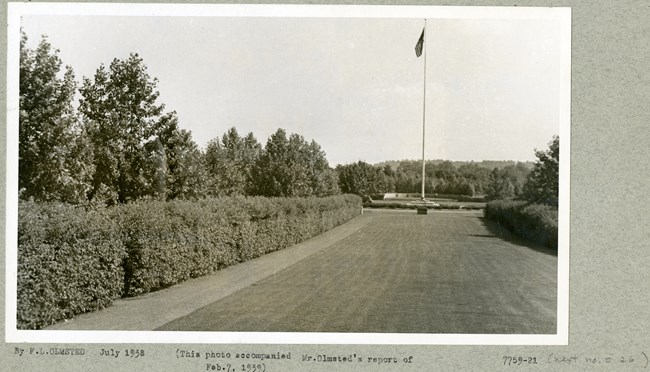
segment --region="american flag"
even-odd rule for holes
[[[419,57],[422,55],[424,41],[425,29],[423,28],[421,35],[415,47],[416,56]]]

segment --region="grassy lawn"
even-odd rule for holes
[[[555,333],[557,258],[548,252],[521,244],[496,226],[484,222],[481,212],[436,211],[425,215],[416,215],[414,211],[398,210],[370,210],[358,218],[370,219],[364,227],[346,238],[309,257],[254,284],[162,326],[158,330],[211,331],[337,332],[440,333]]]

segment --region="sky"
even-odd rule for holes
[[[416,57],[414,48],[426,21],[418,18],[389,18],[208,17],[24,15],[21,24],[29,39],[28,47],[36,47],[41,35],[46,35],[64,63],[73,67],[78,83],[85,77],[92,77],[100,64],[109,65],[114,58],[125,59],[133,52],[142,56],[151,77],[158,77],[159,103],[177,112],[180,127],[191,131],[194,140],[202,147],[234,126],[242,136],[251,131],[262,145],[279,127],[320,144],[332,166],[362,160],[370,163],[406,159],[422,159],[423,110],[425,106],[425,155],[426,159],[535,161],[534,149],[546,149],[551,137],[560,133],[561,33],[558,21],[546,19],[427,19],[425,56]],[[423,96],[426,71],[426,102]]]

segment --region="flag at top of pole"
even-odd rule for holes
[[[425,29],[423,28],[421,35],[415,47],[416,56],[419,57],[422,55],[423,47],[424,43]]]

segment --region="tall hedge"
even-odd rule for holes
[[[484,213],[486,218],[496,221],[503,225],[515,234],[526,239],[557,250],[558,238],[558,209],[552,206],[533,204],[524,201],[502,200],[495,200],[487,204]]]
[[[298,243],[330,229],[360,214],[361,198],[350,195],[321,198],[267,198],[263,197],[207,199],[199,202],[176,201],[168,202],[150,201],[126,205],[113,210],[115,218],[120,224],[128,257],[125,263],[125,295],[131,296],[172,285],[193,277],[209,274],[223,267],[248,260]]]
[[[358,215],[361,209],[361,198],[352,194],[322,198],[267,198],[261,197],[208,199],[196,202],[180,201],[144,201],[98,210],[90,210],[63,204],[19,203],[18,278],[18,326],[23,329],[39,328],[84,312],[103,308],[120,296],[132,296],[169,286],[191,278],[209,274],[224,267],[288,247],[324,232]]]
[[[109,218],[105,210],[87,210],[64,204],[39,204],[31,202],[19,203],[18,243],[17,314],[17,325],[23,329],[36,329],[71,317],[76,314],[99,309],[107,306],[122,294],[124,274],[122,268],[123,261],[126,256],[117,224]]]

